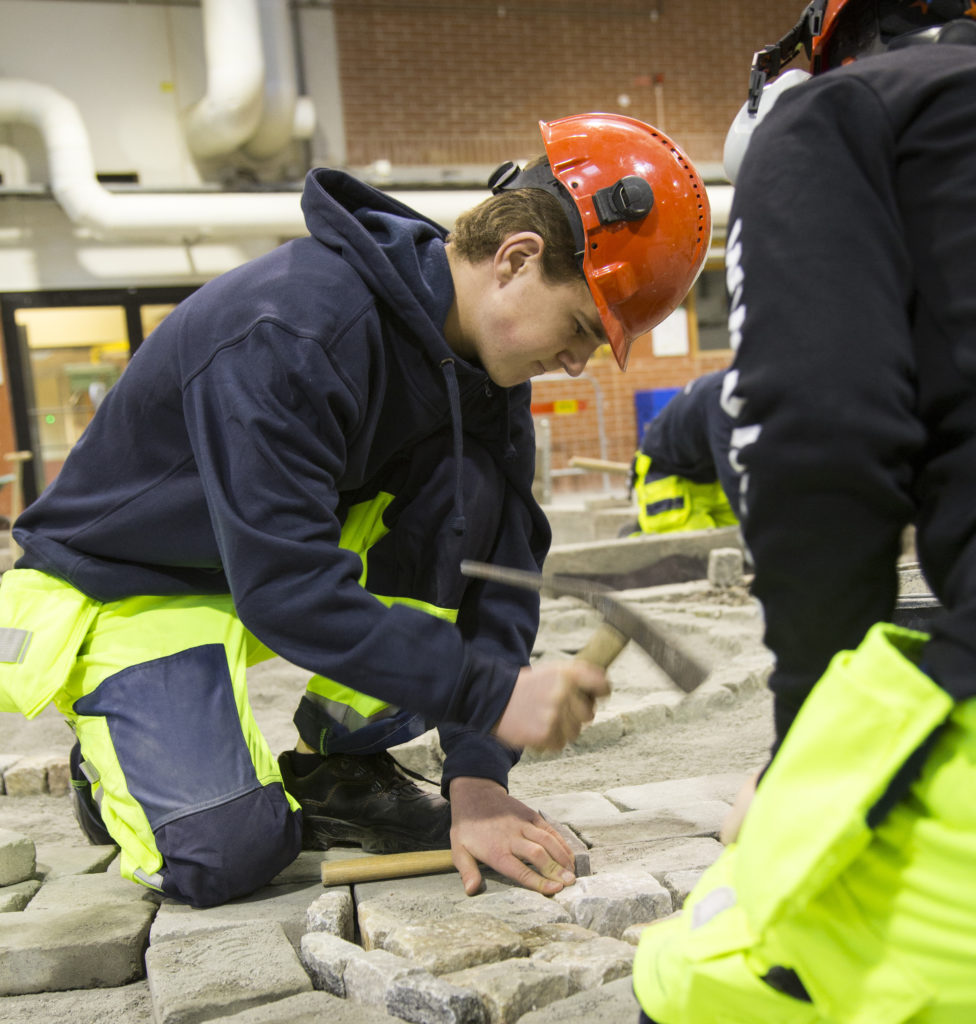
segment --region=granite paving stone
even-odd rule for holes
[[[718,858],[724,849],[723,844],[710,836],[641,842],[636,840],[596,848],[591,851],[591,863],[595,874],[630,867],[640,868],[658,876],[672,870],[707,868]]]
[[[700,801],[718,800],[731,803],[742,785],[749,777],[748,773],[722,773],[676,780],[670,780],[645,784],[611,788],[603,794],[606,800],[623,811],[659,811]]]
[[[146,954],[146,970],[157,1024],[195,1024],[313,989],[312,984],[282,926],[276,921],[244,924],[218,931],[201,932],[151,946]]]
[[[0,1024],[154,1024],[151,999],[147,982],[142,980],[123,986],[110,988],[85,990],[81,989],[7,997],[0,1000]]]
[[[527,1012],[565,998],[573,991],[568,973],[558,965],[529,959],[513,959],[473,967],[444,976],[444,980],[465,988],[473,989],[479,993],[484,1004],[490,1024],[513,1024]]]
[[[410,978],[431,977],[428,971],[411,960],[382,949],[375,949],[349,959],[346,963],[343,972],[343,982],[345,990],[345,997],[354,1001],[387,1009],[387,997],[394,983]]]
[[[13,765],[5,770],[4,777],[6,796],[13,797],[35,796],[47,793],[47,770],[50,757],[44,754],[21,756]]]
[[[306,911],[306,931],[324,931],[350,941],[354,938],[355,927],[353,898],[349,886],[335,889],[330,889],[315,898]]]
[[[143,900],[123,904],[108,904],[98,909],[97,924],[90,909],[52,910],[0,915],[0,996],[83,988],[115,987],[144,977],[143,957],[155,906]]]
[[[234,900],[219,906],[200,909],[169,899],[163,900],[151,931],[151,943],[155,945],[200,932],[232,928],[252,922],[277,922],[283,926],[285,933],[296,949],[306,928],[306,913],[309,906],[322,891],[321,883],[311,884],[266,886],[249,896]]]
[[[636,868],[624,871],[612,872],[580,879],[572,886],[555,895],[553,899],[565,906],[572,914],[575,922],[600,934],[619,938],[625,928],[634,922],[651,921],[671,913],[673,908],[670,894],[650,873]]]
[[[34,842],[26,835],[7,829],[0,829],[0,886],[10,885],[26,881],[35,874],[36,850]]]
[[[533,953],[533,959],[556,965],[569,975],[573,992],[596,987],[630,974],[634,955],[634,947],[621,939],[604,936],[583,942],[559,942],[550,944]]]
[[[38,879],[30,879],[25,881],[8,886],[0,887],[0,913],[18,912],[23,911],[43,883]]]
[[[351,960],[364,957],[367,953],[362,947],[329,932],[307,932],[301,939],[299,951],[301,961],[311,977],[315,989],[324,991],[343,998],[346,994],[344,976],[347,965]]]
[[[386,992],[386,1007],[394,1017],[418,1024],[487,1024],[487,1014],[485,1006],[479,994],[471,989],[456,985],[443,978],[423,973],[398,977],[391,982]]]
[[[583,942],[597,937],[598,933],[574,923],[556,923],[539,924],[527,929],[520,931],[520,936],[529,956],[537,950],[551,943],[558,942]]]
[[[724,820],[730,809],[730,805],[722,801],[709,800],[692,802],[664,809],[633,811],[621,814],[618,819],[605,823],[591,824],[581,827],[580,834],[590,847],[618,845],[633,840],[646,842],[658,839],[694,837],[716,837]]]
[[[538,798],[535,803],[538,809],[550,816],[574,828],[591,823],[603,823],[620,815],[621,809],[605,795],[590,791],[577,791]]]
[[[36,861],[35,874],[46,882],[67,875],[89,874],[106,872],[119,855],[118,847],[111,845],[90,845],[38,843],[36,847]]]
[[[322,991],[314,991],[291,996],[219,1018],[220,1024],[393,1024],[397,1019],[380,1009],[352,1003]]]
[[[26,908],[28,914],[51,910],[84,909],[95,911],[106,905],[149,901],[157,906],[162,898],[156,892],[122,877],[119,873],[66,875],[45,881],[41,889]]]
[[[419,963],[433,974],[438,975],[456,971],[482,963],[508,959],[526,955],[527,951],[517,931],[502,921],[487,914],[470,912],[459,912],[446,918],[428,923],[407,923],[394,928],[386,937],[382,946],[387,951]]]
[[[704,872],[702,869],[685,869],[675,871],[665,872],[660,880],[672,897],[672,903],[675,909],[680,910],[688,896],[701,877]]]
[[[540,893],[521,888],[512,887],[504,890],[476,895],[456,904],[458,913],[473,913],[486,914],[508,925],[516,931],[541,924],[572,922],[572,916],[566,909]]]
[[[575,994],[550,1004],[546,1007],[531,1011],[519,1019],[519,1024],[593,1024],[597,1021],[619,1024],[633,1024],[637,1020],[639,1008],[633,993],[631,978],[622,978],[599,987]]]

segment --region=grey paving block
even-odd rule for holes
[[[44,911],[62,911],[72,909],[88,909],[94,912],[108,905],[147,901],[157,906],[162,898],[152,890],[124,878],[119,873],[103,873],[93,874],[66,875],[46,881],[36,896],[32,899],[25,912],[29,914]]]
[[[195,908],[167,899],[161,905],[150,936],[153,945],[203,932],[232,928],[250,923],[271,922],[281,924],[296,950],[306,929],[306,912],[309,905],[322,891],[321,885],[268,885],[252,895],[210,908]]]
[[[637,867],[648,871],[660,879],[667,871],[689,869],[702,869],[711,865],[721,854],[725,848],[718,840],[710,837],[687,838],[633,842],[591,850],[591,861],[595,874],[627,867]]]
[[[352,957],[347,961],[343,973],[343,980],[346,998],[361,1003],[387,1009],[387,998],[392,986],[401,981],[409,978],[430,977],[429,973],[415,963],[385,950],[378,949],[366,952],[360,957]]]
[[[4,779],[6,795],[10,797],[37,796],[47,792],[47,772],[49,756],[40,754],[19,757],[16,762],[5,770]]]
[[[94,914],[88,909],[0,915],[0,995],[9,995],[119,986],[143,977],[143,955],[155,906],[142,900],[126,904],[107,905]]]
[[[482,1000],[475,991],[452,983],[445,979],[425,974],[402,976],[393,981],[387,990],[386,1007],[396,1018],[419,1024],[487,1024],[488,1016]]]
[[[302,937],[299,950],[300,958],[312,981],[315,988],[344,998],[346,994],[344,977],[346,968],[350,961],[364,957],[367,953],[359,945],[326,932],[309,932]]]
[[[429,922],[441,919],[454,913],[457,906],[473,898],[467,896],[456,874],[452,873],[359,884],[353,888],[358,923],[364,949],[381,948],[388,932],[401,924],[414,921]],[[485,877],[485,893],[507,891],[511,885],[489,875]]]
[[[18,832],[6,829],[0,829],[0,886],[6,886],[26,881],[34,875],[35,867],[35,845],[30,838]]]
[[[17,754],[0,754],[0,795],[5,795],[6,793],[4,778],[7,770],[15,764],[20,759],[21,755]]]
[[[456,912],[486,914],[504,923],[517,931],[538,925],[572,921],[572,916],[565,908],[542,894],[519,887],[512,887],[505,890],[476,895],[456,904]]]
[[[618,938],[628,926],[634,923],[652,921],[672,912],[671,894],[650,874],[638,869],[600,874],[581,879],[573,886],[557,894],[552,898],[567,907],[577,923],[600,934]]]
[[[583,839],[592,847],[606,847],[639,841],[703,836],[716,837],[731,806],[723,801],[710,800],[690,802],[664,809],[631,811],[620,815],[619,819],[603,824],[592,824],[581,827],[580,832]]]
[[[324,992],[315,991],[292,996],[220,1018],[220,1024],[393,1024],[397,1020],[380,1009],[352,1003]]]
[[[70,790],[70,773],[68,757],[66,754],[47,755],[46,764],[47,792],[53,796],[63,796],[68,794]]]
[[[328,890],[317,896],[306,910],[306,931],[324,931],[350,941],[354,939],[354,906],[351,892],[348,886]]]
[[[744,559],[742,549],[736,548],[719,548],[711,550],[708,554],[707,573],[708,582],[714,587],[722,588],[741,585],[743,578],[743,571]]]
[[[606,799],[623,811],[657,811],[700,801],[718,800],[731,803],[742,785],[749,778],[750,773],[736,773],[716,774],[613,788],[603,793]]]
[[[274,921],[248,924],[219,931],[187,935],[180,941],[165,942],[150,947],[146,954],[146,969],[157,1024],[195,1024],[313,989],[312,984],[282,926]]]
[[[383,946],[385,950],[418,963],[435,975],[449,973],[479,964],[523,956],[527,952],[517,931],[503,922],[486,914],[460,912],[440,920],[427,923],[407,923],[394,928],[386,937]]]
[[[287,884],[302,884],[317,883],[321,885],[321,867],[323,860],[349,859],[368,855],[359,848],[337,848],[330,850],[302,850],[296,859],[270,881],[270,885]]]
[[[521,931],[520,936],[530,956],[537,950],[555,942],[581,942],[590,940],[597,937],[597,933],[574,923],[551,923],[537,925]]]
[[[464,988],[472,989],[479,994],[490,1024],[509,1024],[520,1019],[527,1012],[565,998],[573,991],[568,974],[557,965],[528,959],[519,959],[480,965],[447,975],[442,979]]]
[[[519,1024],[631,1024],[637,1020],[639,1007],[633,994],[631,978],[621,978],[606,985],[573,995],[566,999],[551,1003],[547,1007],[531,1011],[519,1019]]]
[[[556,965],[569,974],[573,992],[594,988],[631,974],[635,947],[625,941],[607,936],[601,936],[585,942],[566,942],[547,945],[533,954],[533,959]]]
[[[575,828],[589,823],[603,823],[608,820],[613,820],[621,814],[621,809],[604,795],[591,791],[577,791],[538,798],[532,803],[542,812]]]
[[[76,990],[8,997],[0,1000],[0,1024],[153,1024],[152,1006],[147,982],[140,981],[120,987],[94,990]]]
[[[36,875],[46,881],[69,875],[94,874],[108,871],[110,866],[118,857],[118,847],[112,845],[64,844],[42,843],[36,845]]]
[[[0,913],[18,912],[23,911],[40,887],[42,883],[37,879],[31,879],[26,881],[12,885],[0,887]]]
[[[683,905],[688,896],[703,874],[705,869],[687,869],[664,873],[660,880],[672,897],[672,902],[675,909],[680,909]]]

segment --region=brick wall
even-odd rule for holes
[[[752,54],[763,44],[776,41],[792,26],[803,6],[802,0],[608,0],[501,0],[334,0],[349,165],[362,167],[384,158],[396,165],[495,165],[506,159],[525,160],[541,152],[537,121],[593,110],[625,113],[661,127],[699,164],[719,164],[727,127],[744,100]],[[693,329],[690,355],[655,358],[646,339],[634,346],[627,374],[621,374],[608,350],[596,354],[583,379],[535,382],[533,404],[576,402],[587,406],[570,413],[541,413],[550,420],[553,470],[566,469],[573,454],[629,462],[637,443],[636,391],[683,385],[700,374],[728,366],[730,351],[697,353]],[[555,491],[601,487],[600,475],[555,477]],[[601,452],[596,383],[602,400],[605,450]]]
[[[655,125],[672,136],[695,161],[720,161],[726,128],[744,99],[751,56],[761,45],[775,41],[796,22],[803,0],[522,0],[334,0],[349,164],[360,167],[383,157],[396,164],[491,163],[534,156],[540,149],[536,121],[592,110],[626,113]]]

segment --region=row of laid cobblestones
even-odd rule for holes
[[[551,796],[538,802],[543,813],[566,824],[586,845],[592,873],[549,900],[488,872],[483,893],[467,898],[454,873],[322,888],[321,860],[361,855],[360,850],[307,851],[260,892],[217,908],[194,910],[120,879],[115,847],[45,846],[9,829],[0,832],[0,923],[0,1024],[38,1020],[138,1024],[189,1024],[218,1019],[244,1023],[324,1020],[361,1024],[397,1019],[425,1024],[537,1024],[631,1020],[636,1013],[628,979],[635,945],[644,926],[677,910],[697,878],[722,850],[715,835],[743,776],[731,774]]]

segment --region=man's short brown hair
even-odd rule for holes
[[[557,199],[541,189],[526,188],[502,192],[485,200],[477,206],[460,214],[448,239],[458,255],[474,264],[492,258],[507,236],[523,231],[532,231],[542,238],[544,245],[541,264],[543,275],[552,283],[567,283],[582,276],[575,254],[575,241],[565,213]],[[543,156],[529,166],[546,162]]]

